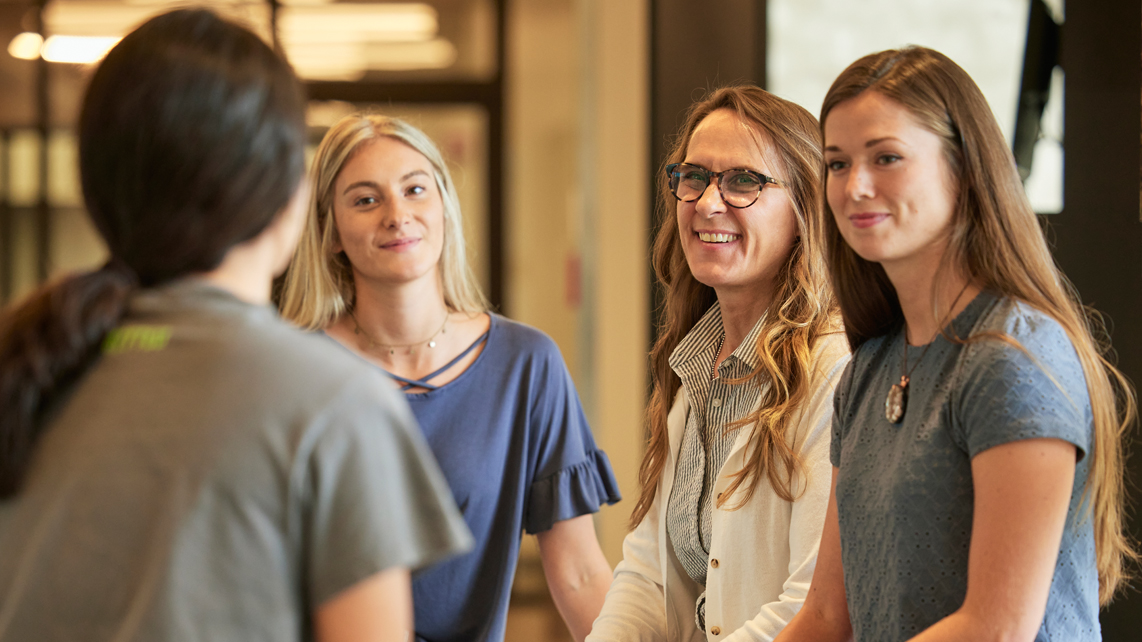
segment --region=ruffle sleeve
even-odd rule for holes
[[[586,459],[533,482],[524,518],[524,527],[527,533],[534,534],[549,530],[556,522],[596,512],[604,504],[613,504],[621,500],[618,484],[607,456],[602,450],[594,449],[587,453]]]

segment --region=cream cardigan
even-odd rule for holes
[[[739,642],[772,640],[800,608],[806,596],[813,573],[831,485],[830,447],[833,391],[849,358],[847,343],[842,333],[823,338],[814,354],[813,394],[788,433],[793,449],[801,454],[805,473],[794,484],[794,495],[805,491],[793,504],[780,499],[764,479],[750,500],[738,510],[726,510],[737,504],[732,497],[712,514],[710,556],[706,588],[705,634],[695,626],[695,602],[703,588],[689,577],[675,555],[666,531],[665,506],[672,488],[676,459],[690,406],[685,389],[680,390],[667,419],[669,447],[663,473],[652,506],[643,520],[623,541],[623,559],[616,568],[606,601],[586,642]],[[714,485],[715,497],[722,492],[748,459],[748,430],[742,430]]]

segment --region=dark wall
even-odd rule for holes
[[[1064,211],[1048,220],[1057,260],[1077,288],[1084,302],[1105,314],[1111,324],[1111,335],[1120,368],[1137,384],[1142,382],[1142,223],[1139,219],[1139,146],[1142,33],[1142,5],[1118,0],[1086,0],[1067,3],[1061,46],[1062,65],[1065,72],[1065,154]],[[1109,642],[1138,642],[1142,637],[1142,593],[1131,589],[1102,613],[1104,639]],[[1142,495],[1142,444],[1136,424],[1132,436],[1134,455],[1128,463],[1128,477],[1136,506]],[[1142,539],[1142,520],[1135,514],[1129,525],[1136,540]]]
[[[655,208],[651,217],[651,248],[658,223],[658,173],[690,105],[710,90],[730,83],[751,82],[765,87],[766,51],[766,0],[709,0],[699,3],[683,0],[651,0],[650,61],[650,101],[651,145],[650,156],[652,181],[650,199]],[[662,295],[651,272],[647,271],[651,284],[651,338],[657,337],[653,318],[662,305]]]

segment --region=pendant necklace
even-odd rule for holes
[[[907,409],[908,391],[908,385],[910,381],[910,376],[922,361],[928,350],[935,341],[935,337],[926,345],[917,362],[911,369],[907,369],[907,350],[908,344],[906,324],[903,333],[903,355],[900,380],[899,384],[893,384],[885,400],[885,417],[891,423],[896,424],[901,422]],[[952,305],[939,325],[942,330],[948,317],[970,284],[970,279],[954,300]]]
[[[415,355],[420,346],[425,345],[429,348],[436,348],[436,338],[440,335],[446,333],[446,326],[448,319],[448,313],[446,312],[444,319],[438,330],[431,335],[427,340],[419,341],[414,343],[401,345],[395,345],[385,344],[377,341],[362,328],[356,318],[355,312],[351,312],[350,314],[354,322],[355,330],[355,334],[363,338],[368,345],[368,349],[373,349],[380,348],[388,352],[389,355],[394,355],[397,350],[407,350],[406,354],[411,355]]]

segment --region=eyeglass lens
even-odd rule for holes
[[[758,175],[745,170],[728,170],[719,175],[718,185],[723,199],[730,205],[736,207],[747,207],[755,202],[765,183]],[[697,166],[680,164],[671,171],[670,184],[675,197],[682,201],[691,202],[698,200],[709,186],[712,172]]]

